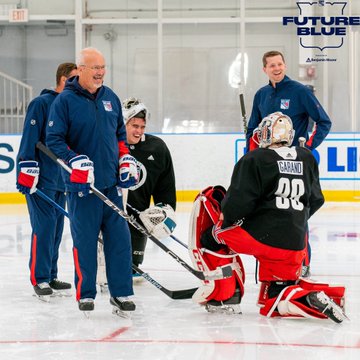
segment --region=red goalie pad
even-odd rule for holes
[[[344,307],[344,303],[345,287],[341,286],[334,286],[324,283],[317,283],[301,279],[299,284],[287,287],[276,297],[266,300],[264,306],[260,310],[260,314],[269,317],[275,317],[279,316],[283,317],[314,318],[326,319],[327,317],[325,314],[310,306],[305,298],[310,293],[322,291],[333,300],[338,305],[342,308]]]
[[[204,251],[200,241],[203,232],[218,222],[221,211],[221,203],[227,191],[221,186],[215,186],[207,188],[198,194],[194,202],[192,212],[190,217],[189,246],[189,255],[195,267],[201,271],[207,271],[216,269],[217,267],[237,262],[239,266],[239,271],[234,271],[234,276],[224,279],[212,281],[207,280],[203,282],[204,286],[200,287],[193,297],[194,301],[200,303],[204,303],[212,299],[219,301],[228,299],[234,294],[236,287],[240,287],[241,294],[243,294],[243,290],[244,272],[240,257],[237,255],[230,255],[228,249],[222,249],[215,254],[211,254]]]

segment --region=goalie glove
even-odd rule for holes
[[[119,186],[122,188],[129,188],[137,184],[139,179],[139,173],[136,160],[133,156],[127,154],[122,156],[121,156],[119,160]]]
[[[163,239],[171,235],[174,230],[176,226],[176,222],[175,213],[173,209],[170,205],[158,204],[140,212],[139,217],[142,222],[144,226],[150,234],[158,239]]]
[[[29,160],[25,161],[19,161],[19,173],[16,185],[17,189],[23,194],[33,194],[36,190],[36,186],[38,182],[40,170],[37,161]]]
[[[90,186],[94,184],[94,171],[93,162],[85,155],[78,155],[70,160],[69,163],[72,169],[72,172],[70,176],[70,180],[77,188],[80,196],[87,196],[90,191]]]

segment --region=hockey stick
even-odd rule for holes
[[[246,111],[244,97],[244,93],[245,92],[241,91],[241,85],[239,85],[239,96],[241,112],[242,116],[244,131],[245,136],[246,136],[247,130],[247,122]]]
[[[160,241],[146,230],[143,226],[139,224],[133,216],[129,216],[126,212],[121,209],[108,198],[105,195],[92,185],[90,185],[90,188],[95,196],[96,196],[132,225],[135,229],[144,234],[149,238],[165,252],[168,254],[187,270],[201,280],[216,280],[231,277],[233,269],[236,264],[230,264],[219,267],[214,270],[206,272],[195,270]],[[42,143],[38,142],[36,146],[50,158],[68,172],[71,173],[72,169],[62,160],[56,157],[56,155]]]
[[[133,264],[132,267],[133,269],[149,282],[156,287],[161,291],[171,298],[175,300],[182,299],[188,299],[192,297],[195,292],[198,288],[194,288],[182,290],[169,290],[164,287],[156,281],[147,273],[141,270],[140,268]]]
[[[36,188],[36,189],[35,193],[40,197],[50,204],[66,217],[70,217],[69,216],[65,209],[64,210],[61,206],[48,196],[39,189]]]
[[[125,212],[127,213],[127,211],[126,206],[127,208],[128,193],[129,189],[121,189],[122,195],[122,200],[123,198],[122,202],[123,206]]]
[[[134,264],[132,264],[132,269],[138,273],[149,282],[161,291],[171,298],[175,300],[180,299],[190,299],[197,289],[197,288],[186,289],[182,290],[170,290],[161,285],[148,274],[143,271],[138,267]],[[43,199],[53,206],[66,217],[69,218],[69,213],[59,205],[53,200],[40,190],[37,188],[36,193]],[[103,239],[99,236],[98,241],[103,245]]]
[[[244,74],[244,64],[246,60],[244,55],[244,48],[238,54],[233,62],[230,67],[229,72],[229,83],[233,88],[237,88],[238,90],[240,104],[240,108],[242,116],[243,126],[244,130],[244,134],[246,135],[248,126],[247,125],[246,113],[244,97],[244,93],[243,78],[242,74]],[[244,30],[240,31],[243,35]],[[244,38],[242,42],[243,44],[245,39]]]

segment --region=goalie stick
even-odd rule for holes
[[[149,282],[161,291],[172,299],[177,300],[184,299],[188,299],[192,297],[192,296],[198,288],[193,288],[181,290],[170,290],[166,288],[160,284],[147,273],[143,271],[137,266],[134,264],[132,264],[132,269],[134,270]],[[44,193],[41,190],[37,189],[35,193],[36,193],[43,199],[53,206],[66,217],[69,218],[69,213],[58,204]],[[103,244],[103,239],[99,236],[98,241]]]
[[[217,280],[227,278],[232,276],[233,268],[237,264],[230,264],[219,267],[214,270],[206,272],[195,270],[177,255],[173,252],[159,240],[148,232],[133,216],[129,216],[125,211],[121,209],[94,186],[90,184],[90,188],[95,196],[96,196],[132,225],[135,229],[144,234],[149,238],[165,252],[171,256],[176,261],[200,280]],[[54,153],[39,141],[35,146],[50,158],[68,172],[71,173],[72,169],[61,159],[56,157]]]

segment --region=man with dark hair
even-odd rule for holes
[[[139,183],[129,189],[128,201],[130,205],[140,211],[143,211],[149,208],[152,196],[155,204],[169,205],[174,211],[176,208],[176,194],[175,177],[172,159],[170,152],[164,141],[158,137],[150,134],[145,134],[146,125],[149,118],[149,113],[147,107],[138,99],[132,97],[123,102],[123,112],[126,125],[127,139],[131,154],[136,158],[140,173]],[[141,233],[132,226],[130,226],[133,253],[132,258],[135,265],[142,265],[147,240],[147,236]],[[143,279],[138,274],[134,273],[134,280]],[[129,212],[137,216],[130,208]]]
[[[71,284],[57,280],[58,271],[57,264],[64,223],[64,216],[36,194],[36,188],[40,189],[49,197],[61,206],[65,206],[64,186],[59,168],[46,156],[38,151],[36,147],[37,142],[45,140],[45,131],[51,105],[59,93],[63,91],[67,79],[77,74],[77,66],[73,63],[63,63],[58,66],[56,74],[56,89],[45,89],[41,91],[40,95],[31,101],[26,114],[19,152],[17,158],[18,169],[17,187],[20,192],[25,194],[32,228],[30,259],[30,279],[36,295],[46,302],[54,291],[61,291],[71,289]]]
[[[331,125],[331,120],[313,93],[309,88],[302,84],[289,78],[286,74],[286,66],[284,57],[282,53],[278,51],[269,51],[264,54],[262,60],[264,73],[269,77],[269,83],[256,92],[253,103],[252,112],[249,121],[246,135],[247,141],[247,150],[252,149],[251,139],[253,132],[263,118],[276,111],[280,111],[292,119],[295,133],[293,145],[299,145],[298,139],[303,136],[306,140],[306,147],[312,150],[319,146],[330,131]],[[309,138],[308,134],[309,117],[315,122],[315,129]]]

